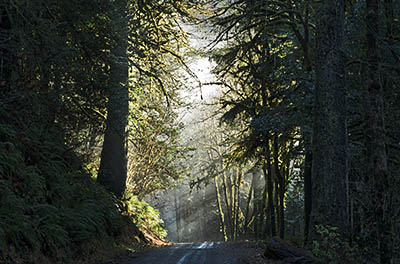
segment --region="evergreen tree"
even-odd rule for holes
[[[129,70],[128,55],[127,51],[128,47],[128,14],[127,10],[128,6],[126,1],[117,1],[112,13],[112,19],[120,22],[114,24],[115,32],[118,32],[113,40],[111,48],[111,54],[109,86],[107,90],[108,94],[107,117],[106,126],[97,181],[104,186],[118,197],[122,197],[126,189],[127,169],[127,139],[126,128],[128,120],[129,106],[128,74]]]
[[[314,116],[312,150],[313,154],[312,173],[312,192],[311,239],[320,239],[316,229],[318,225],[332,226],[338,228],[342,235],[348,234],[348,184],[347,137],[346,76],[344,60],[344,1],[328,1],[318,3],[316,15],[317,19],[316,29],[315,68],[316,79],[315,88]]]

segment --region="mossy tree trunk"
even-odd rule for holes
[[[221,201],[222,200],[219,188],[219,181],[218,174],[214,179],[216,194],[215,192],[216,198],[218,211],[219,213],[221,230],[224,238],[224,242],[228,240],[227,234],[227,230],[225,222],[225,217]]]
[[[284,208],[284,204],[286,189],[286,175],[284,171],[285,163],[279,161],[279,144],[278,142],[279,138],[276,134],[273,139],[273,154],[275,174],[276,175],[277,191],[278,200],[277,209],[279,236],[282,239],[284,239],[285,231],[285,221]]]
[[[315,51],[316,65],[316,85],[312,147],[313,156],[312,171],[312,205],[310,233],[311,239],[318,239],[319,237],[316,231],[316,225],[327,225],[337,227],[340,233],[347,234],[348,226],[348,192],[347,139],[345,69],[343,45],[344,35],[344,0],[333,1],[324,0],[317,4],[316,45]]]
[[[234,220],[233,218],[234,224],[234,241],[236,241],[239,235],[240,221],[239,223],[240,205],[240,192],[243,175],[243,171],[240,167],[236,167],[235,175],[236,173],[234,191],[235,189],[234,198],[234,203],[235,207],[234,208]]]
[[[97,181],[118,197],[122,197],[126,188],[127,168],[127,159],[126,128],[129,109],[128,102],[129,98],[128,81],[128,74],[129,68],[127,54],[127,48],[128,44],[127,35],[128,37],[126,16],[125,19],[121,19],[121,22],[116,25],[119,34],[112,50],[112,56],[110,64],[110,80],[108,92],[109,100],[107,108],[107,113],[106,128],[101,156],[101,161]],[[116,13],[122,16],[126,15],[126,5],[126,1],[120,1],[116,9]]]

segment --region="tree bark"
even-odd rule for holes
[[[97,180],[101,184],[118,197],[122,197],[126,188],[127,166],[126,128],[129,109],[128,101],[129,99],[129,92],[127,84],[128,80],[128,74],[129,68],[127,54],[127,38],[126,5],[126,1],[120,1],[118,8],[122,17],[125,13],[125,18],[121,27],[121,35],[114,45],[112,52],[114,56],[111,61],[110,69],[109,100],[107,108],[107,113],[106,128],[101,156],[101,160]]]
[[[267,214],[268,220],[269,232],[269,236],[273,237],[276,236],[275,212],[275,207],[273,199],[274,197],[273,186],[274,182],[272,176],[272,167],[270,158],[271,154],[269,142],[270,142],[268,139],[268,143],[266,145],[266,161],[264,164],[263,169],[264,175],[266,182],[267,192],[267,196],[268,216]]]
[[[234,230],[235,230],[234,236],[234,240],[236,241],[239,235],[239,223],[240,203],[240,190],[243,174],[243,173],[242,169],[238,167],[236,170],[235,190],[235,208],[234,213],[235,211],[234,218],[234,222],[235,226]]]
[[[285,230],[284,221],[284,198],[286,190],[285,189],[285,174],[281,173],[279,161],[279,152],[278,137],[279,136],[275,135],[273,144],[274,162],[274,166],[276,178],[278,184],[278,188],[277,190],[279,198],[278,213],[278,218],[279,236],[282,240],[284,237]],[[281,166],[285,166],[282,163]]]
[[[227,241],[226,225],[225,224],[223,208],[222,206],[220,193],[219,190],[219,179],[217,175],[214,179],[215,186],[216,190],[216,195],[217,205],[219,213],[221,226],[222,232],[223,233],[224,241]]]
[[[233,241],[236,241],[237,235],[237,231],[236,227],[237,227],[236,221],[237,209],[237,190],[236,186],[238,177],[239,176],[237,172],[238,168],[237,167],[234,171],[232,168],[232,175],[231,173],[232,178],[231,182],[232,186],[232,198],[231,196],[232,202],[232,227],[233,233],[232,235]]]
[[[260,237],[264,237],[264,236],[261,232],[260,227],[259,229],[260,215],[264,213],[261,210],[261,204],[264,196],[263,195],[263,189],[261,182],[261,175],[255,179],[257,179],[257,180],[254,186],[254,197],[253,206],[254,214],[253,212],[254,218],[254,230],[255,238],[257,241]]]
[[[227,182],[226,178],[230,176],[225,174],[228,174],[224,171],[222,175],[223,179],[222,180],[224,197],[225,199],[225,204],[227,213],[227,217],[228,221],[225,223],[228,223],[230,225],[226,228],[228,228],[230,232],[230,237],[229,235],[228,239],[233,237],[232,215],[232,210],[231,201],[229,200],[228,189]]]
[[[176,236],[177,242],[180,242],[181,221],[181,217],[180,206],[177,192],[177,188],[174,188],[174,200],[175,214],[176,232]]]
[[[303,229],[304,237],[304,245],[308,244],[309,231],[310,227],[310,218],[312,206],[312,159],[313,161],[312,155],[311,142],[312,140],[311,133],[308,133],[306,129],[302,127],[302,134],[304,145],[305,158],[304,163],[303,173],[304,191],[304,231]]]
[[[247,200],[245,212],[244,227],[244,232],[247,237],[248,229],[249,225],[251,221],[250,206],[252,200],[253,195],[255,192],[255,184],[257,175],[255,171],[252,171],[252,178],[247,197]],[[254,209],[253,207],[253,211],[254,213]]]
[[[235,194],[234,179],[234,174],[233,169],[230,169],[226,175],[226,181],[228,194],[230,215],[229,221],[231,230],[231,238],[234,239],[235,230],[233,229],[235,228],[234,219],[235,211],[234,213],[235,205],[235,197],[234,192]]]
[[[307,149],[306,152],[304,174],[304,224],[305,222],[304,229],[304,244],[308,244],[308,237],[310,225],[310,219],[312,204],[312,181],[311,177],[312,163],[312,152],[307,152]]]
[[[383,86],[380,81],[379,71],[380,55],[378,41],[380,22],[379,16],[380,4],[380,0],[366,0],[366,36],[367,46],[366,53],[368,65],[367,70],[368,77],[367,84],[367,89],[369,109],[367,113],[367,154],[370,156],[368,160],[372,169],[372,174],[370,179],[373,183],[375,193],[374,216],[377,228],[377,235],[380,259],[380,264],[388,264],[392,263],[393,253],[393,238],[391,230],[392,228],[391,203],[386,147],[386,143],[384,121],[384,101]]]
[[[329,0],[324,0],[318,3],[317,11],[315,59],[316,57],[316,88],[314,110],[314,118],[312,148],[313,153],[312,174],[312,195],[311,230],[310,234],[312,239],[320,238],[316,231],[316,225],[336,226],[342,235],[348,235],[348,196],[347,137],[345,69],[343,45],[344,39],[344,0],[333,1]]]

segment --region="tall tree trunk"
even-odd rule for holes
[[[261,190],[265,189],[262,186],[261,175],[255,179],[257,179],[257,180],[254,186],[254,195],[253,206],[254,214],[253,212],[254,218],[254,222],[253,227],[254,225],[254,231],[255,239],[257,240],[262,237],[263,238],[264,236],[259,228],[260,215],[263,214],[261,210],[261,204],[264,196],[263,195],[263,191]]]
[[[271,232],[270,230],[270,226],[268,220],[269,210],[267,202],[268,198],[268,191],[266,181],[267,181],[265,177],[264,176],[265,182],[264,187],[262,195],[262,200],[261,198],[259,206],[260,214],[257,216],[259,217],[258,221],[259,225],[258,229],[261,234],[261,238],[264,239],[268,238],[268,235],[269,237]]]
[[[245,217],[244,222],[245,220],[244,227],[244,232],[247,237],[248,229],[249,225],[251,221],[250,209],[250,205],[252,200],[253,195],[255,191],[255,186],[257,174],[256,174],[255,170],[253,171],[252,172],[252,178],[247,197],[247,200],[245,212]],[[253,211],[254,213],[254,209],[253,207]]]
[[[279,235],[282,240],[284,237],[285,230],[284,223],[284,207],[285,185],[285,174],[281,172],[280,168],[279,159],[279,152],[278,137],[279,136],[275,135],[273,143],[273,144],[274,166],[276,178],[278,185],[277,194],[279,197],[278,213],[278,219]],[[285,165],[281,164],[281,168]]]
[[[275,223],[275,227],[278,233],[279,231],[279,227],[277,226],[277,222],[278,224],[280,220],[279,207],[279,185],[277,177],[275,174],[275,169],[273,173],[274,175],[273,183],[274,187],[274,199],[273,199],[275,211],[275,217],[276,221]]]
[[[236,186],[238,177],[239,175],[237,171],[238,169],[237,167],[235,171],[232,170],[232,174],[231,175],[233,179],[231,180],[232,186],[232,217],[233,235],[233,241],[236,241],[237,236],[236,223],[237,205],[237,190]]]
[[[235,197],[234,192],[235,194],[234,179],[234,174],[233,169],[230,169],[228,173],[227,174],[226,180],[228,193],[229,204],[230,206],[229,211],[230,209],[230,216],[229,223],[230,221],[232,239],[234,239],[234,227],[235,227],[234,223],[234,219],[235,211],[234,213],[235,205]]]
[[[206,229],[207,215],[205,197],[205,188],[203,189],[199,189],[198,192],[198,196],[200,196],[195,204],[198,209],[196,210],[197,216],[196,222],[198,226],[199,230],[199,234],[197,238],[200,241],[205,241],[206,234],[207,230]],[[206,177],[206,176],[207,175],[203,176]]]
[[[276,236],[275,214],[275,208],[273,198],[274,198],[274,194],[273,190],[274,190],[272,174],[272,167],[270,158],[271,154],[270,146],[269,143],[269,139],[266,145],[266,162],[264,162],[263,170],[267,188],[267,197],[268,215],[267,215],[269,223],[268,222],[269,228],[269,235],[272,237]]]
[[[304,171],[304,224],[305,222],[304,229],[304,244],[308,244],[308,237],[310,225],[310,219],[312,204],[312,181],[311,177],[312,163],[312,152],[307,150],[307,146],[306,148],[305,158]]]
[[[220,218],[220,222],[223,235],[224,239],[224,241],[227,241],[228,237],[227,237],[225,221],[223,209],[221,201],[221,198],[219,188],[219,179],[217,175],[214,179],[215,186],[216,190],[216,197],[218,210]]]
[[[348,176],[347,145],[346,98],[344,52],[343,48],[344,36],[344,0],[322,0],[317,4],[316,43],[315,55],[316,61],[316,89],[314,109],[313,142],[312,186],[313,194],[310,233],[312,239],[320,238],[316,231],[316,225],[336,226],[342,235],[347,235],[348,227]]]
[[[230,233],[228,237],[228,239],[233,237],[232,215],[232,211],[231,202],[229,198],[228,192],[229,186],[227,186],[227,176],[228,178],[226,171],[224,171],[222,175],[223,179],[222,183],[223,185],[223,191],[225,200],[225,204],[227,213],[227,217],[228,221],[226,222],[229,224],[228,226]]]
[[[126,128],[129,109],[128,102],[129,96],[129,92],[127,84],[129,68],[127,54],[127,43],[126,1],[120,1],[118,8],[120,16],[126,16],[121,25],[120,40],[116,40],[115,46],[112,50],[113,57],[110,67],[110,84],[108,93],[109,97],[107,112],[106,128],[101,156],[101,160],[97,180],[101,184],[118,197],[122,197],[126,188],[127,168]]]
[[[304,143],[304,148],[305,156],[303,172],[304,190],[304,228],[303,232],[304,236],[304,245],[308,244],[309,231],[310,227],[310,218],[312,206],[312,159],[313,161],[312,154],[311,142],[312,140],[311,133],[308,132],[307,129],[303,127],[302,130],[302,135]]]
[[[259,204],[259,198],[255,198],[261,196],[259,195],[254,194],[255,197],[253,205],[254,211],[253,216],[254,214],[253,230],[254,228],[254,238],[257,242],[258,241],[260,237],[259,224],[259,217],[260,211]]]
[[[392,228],[391,201],[389,183],[384,122],[384,102],[383,87],[380,81],[379,65],[380,57],[378,41],[380,22],[379,16],[380,4],[380,0],[366,0],[366,33],[367,48],[366,52],[368,64],[368,72],[367,89],[369,108],[367,115],[367,152],[369,156],[369,162],[372,169],[372,174],[371,181],[373,182],[375,193],[375,220],[377,227],[377,232],[380,261],[381,264],[390,264],[393,256],[393,239],[391,230]]]
[[[237,171],[237,176],[235,185],[236,189],[235,193],[236,195],[235,217],[235,240],[238,238],[239,234],[239,225],[240,203],[240,190],[243,174],[243,173],[242,169],[238,167],[236,173]]]
[[[285,233],[285,204],[286,184],[286,165],[282,165],[284,169],[283,170],[281,173],[279,184],[280,188],[279,199],[279,212],[280,216],[279,225],[279,237],[282,239],[284,239]]]
[[[174,188],[174,198],[175,214],[176,232],[176,236],[177,242],[180,242],[181,223],[181,211],[178,196],[177,192],[177,188]]]

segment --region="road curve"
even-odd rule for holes
[[[228,254],[220,242],[204,242],[202,243],[181,243],[165,247],[152,250],[140,256],[136,257],[129,262],[129,264],[239,264],[244,263]]]

